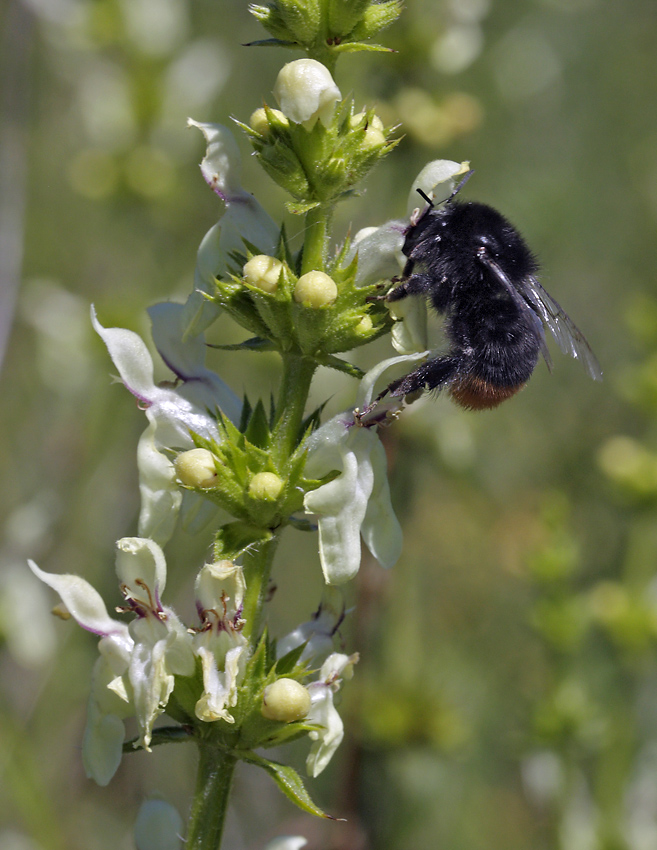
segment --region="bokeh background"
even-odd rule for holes
[[[374,103],[387,125],[401,124],[402,144],[368,181],[364,193],[339,209],[335,235],[403,215],[410,181],[430,158],[469,159],[476,170],[463,195],[495,205],[517,224],[542,261],[544,283],[586,333],[604,368],[604,383],[592,383],[579,364],[556,353],[553,375],[540,364],[527,390],[492,413],[460,412],[445,398],[419,402],[385,433],[394,501],[405,528],[404,557],[389,574],[367,560],[347,595],[354,611],[342,632],[345,648],[361,651],[361,662],[340,706],[350,731],[334,763],[311,789],[318,802],[349,822],[324,824],[299,814],[254,767],[241,770],[225,847],[254,850],[278,832],[309,835],[311,850],[653,850],[657,845],[657,125],[657,5],[651,0],[408,0],[401,20],[381,37],[396,54],[347,56],[338,63],[337,83],[362,106]],[[113,568],[113,541],[136,532],[137,494],[135,446],[145,420],[129,395],[109,378],[114,369],[88,321],[91,301],[103,322],[149,333],[145,307],[161,299],[183,300],[191,289],[197,245],[222,210],[197,171],[204,147],[199,133],[184,128],[188,114],[201,121],[245,120],[270,95],[278,68],[298,54],[241,46],[263,35],[243,0],[6,0],[0,11],[0,399],[0,674],[0,849],[11,850],[128,850],[139,803],[158,793],[185,814],[193,781],[194,749],[181,746],[130,755],[107,790],[85,779],[79,752],[96,639],[48,613],[55,599],[25,569],[28,556],[50,571],[79,573],[97,586],[110,606],[119,602]],[[308,616],[322,593],[315,538],[289,531],[278,564],[271,623],[280,635]],[[271,355],[211,352],[209,360],[238,390],[268,398],[279,373]],[[180,535],[168,546],[169,598],[187,610],[190,576],[203,561],[208,540]],[[242,138],[244,184],[277,219],[284,196],[260,170]],[[314,398],[331,397],[336,410],[350,402],[354,385],[338,373],[319,372]],[[214,342],[238,342],[241,333],[224,318],[208,334]],[[363,367],[391,354],[386,341],[358,353]],[[300,238],[302,220],[288,218],[288,232]]]

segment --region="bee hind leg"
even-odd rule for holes
[[[454,355],[445,355],[430,359],[408,374],[393,382],[377,397],[376,401],[380,400],[388,394],[395,397],[402,397],[429,390],[439,390],[455,379],[461,367],[461,358]]]

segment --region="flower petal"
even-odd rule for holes
[[[197,122],[188,117],[187,123],[188,127],[197,127],[203,134],[207,143],[206,153],[201,164],[201,171],[205,180],[212,189],[223,198],[241,189],[239,181],[241,166],[241,157],[237,143],[231,131],[225,125]]]
[[[55,574],[47,573],[39,568],[33,561],[28,560],[28,564],[33,573],[43,582],[57,592],[71,614],[81,627],[93,633],[100,635],[114,635],[128,639],[128,629],[127,625],[110,617],[103,600],[99,593],[85,580],[78,576],[70,574]]]
[[[373,445],[370,456],[374,481],[367,508],[361,527],[361,534],[370,552],[383,567],[388,568],[394,566],[401,554],[403,543],[403,536],[401,527],[392,506],[387,475],[387,461],[385,449],[378,439]]]
[[[239,421],[241,410],[241,402],[237,396],[218,376],[215,372],[204,367],[207,349],[203,336],[188,337],[183,342],[183,327],[184,305],[170,302],[162,302],[149,308],[148,312],[152,322],[152,336],[158,352],[168,367],[184,382],[183,386],[177,388],[178,393],[194,404],[201,410],[218,408],[233,422]]]
[[[166,584],[166,563],[164,555],[159,545],[149,538],[127,537],[116,541],[116,572],[120,582],[126,588],[127,596],[150,609],[159,608],[159,601]]]
[[[304,501],[305,512],[318,515],[320,558],[325,579],[328,584],[339,584],[352,578],[358,572],[361,557],[360,530],[373,484],[373,474],[369,457],[373,442],[379,439],[374,431],[353,426],[349,431],[345,439],[337,445],[341,458],[341,473],[336,479],[306,494]]]
[[[438,205],[449,198],[454,188],[454,178],[466,174],[470,167],[468,162],[459,163],[447,160],[434,160],[425,165],[413,182],[408,198],[407,211],[409,218],[422,202],[418,200],[418,188],[432,197],[434,204]]]
[[[140,536],[150,538],[162,546],[169,540],[174,530],[183,495],[176,481],[175,469],[172,462],[157,448],[155,437],[158,421],[152,420],[138,441],[137,460],[139,471],[139,485],[141,501],[138,529]]]

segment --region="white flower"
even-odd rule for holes
[[[201,660],[203,677],[203,692],[195,707],[196,716],[201,720],[209,722],[220,719],[233,724],[234,720],[228,709],[234,706],[237,700],[237,690],[248,656],[248,642],[242,633],[243,622],[240,617],[244,600],[245,584],[242,568],[229,561],[219,561],[204,566],[197,577],[196,586],[197,607],[202,621],[201,629],[194,637],[194,651]]]
[[[92,309],[92,324],[105,343],[125,385],[144,407],[149,423],[139,442],[137,455],[140,476],[141,509],[139,521],[139,533],[164,545],[172,534],[182,499],[182,493],[176,483],[174,465],[162,451],[166,449],[193,449],[190,431],[215,440],[218,436],[215,419],[208,412],[218,408],[233,421],[238,421],[240,413],[240,401],[215,373],[204,366],[206,348],[202,335],[182,342],[183,305],[165,302],[149,308],[155,345],[163,360],[181,382],[175,388],[159,386],[154,382],[152,358],[144,342],[135,332],[118,328],[103,328]]]
[[[210,229],[203,239],[198,251],[193,290],[185,305],[182,320],[183,335],[185,339],[203,332],[214,320],[220,312],[220,307],[205,296],[214,294],[215,278],[224,273],[231,252],[244,250],[244,239],[258,247],[263,254],[273,254],[279,238],[279,228],[254,197],[240,185],[241,158],[237,144],[229,129],[219,124],[199,123],[188,118],[188,126],[200,129],[207,141],[206,154],[200,166],[204,179],[225,204],[225,211],[219,222]]]
[[[294,649],[305,643],[305,647],[299,659],[300,664],[311,659],[315,665],[324,659],[331,652],[333,645],[333,637],[344,619],[345,613],[345,604],[342,592],[336,588],[328,586],[324,591],[320,605],[309,621],[304,622],[277,642],[277,657],[281,658]]]
[[[307,443],[308,455],[306,470],[309,476],[321,477],[333,470],[340,470],[340,474],[330,482],[306,494],[304,501],[305,511],[318,517],[320,559],[327,584],[339,584],[352,578],[358,571],[361,559],[361,535],[375,558],[385,567],[393,566],[401,553],[402,539],[401,529],[392,509],[387,478],[387,464],[385,452],[374,427],[361,427],[355,422],[353,411],[349,409],[328,421],[310,436]],[[414,362],[425,355],[419,354],[393,358],[378,365],[363,378],[358,393],[357,408],[364,409],[371,403],[375,382],[385,370],[400,363]],[[394,403],[398,408],[401,403],[397,399]]]
[[[94,668],[83,748],[83,761],[87,774],[101,785],[109,783],[120,763],[124,736],[123,719],[135,715],[140,733],[138,745],[149,749],[154,721],[165,708],[172,689],[175,675],[190,676],[195,672],[192,639],[172,610],[161,605],[160,599],[166,583],[166,564],[160,547],[151,540],[140,538],[123,538],[117,542],[116,570],[127,609],[137,616],[129,625],[110,617],[102,598],[90,584],[79,576],[48,574],[29,561],[29,565],[35,575],[58,593],[70,613],[81,627],[100,636],[99,647],[100,656]]]
[[[335,109],[336,103],[342,96],[327,68],[318,61],[311,59],[299,59],[284,65],[278,75],[273,91],[285,116],[292,122],[303,125],[306,130],[312,130],[318,119],[326,126],[331,122]]]
[[[467,172],[470,164],[443,160],[436,160],[427,164],[413,181],[407,204],[407,220],[392,220],[378,227],[370,227],[358,232],[354,238],[348,259],[358,253],[357,283],[364,286],[394,277],[403,269],[407,260],[401,250],[410,224],[416,222],[425,205],[416,190],[420,189],[433,199],[434,204],[438,205],[447,199],[453,191],[455,178]],[[427,346],[426,317],[426,298],[409,298],[390,303],[389,308],[396,321],[391,336],[393,346],[401,355],[424,350]]]
[[[309,732],[309,737],[314,741],[306,762],[307,772],[314,778],[324,770],[342,740],[344,733],[343,723],[333,704],[333,695],[339,690],[341,683],[340,677],[349,678],[353,677],[353,666],[358,660],[358,653],[349,656],[333,652],[322,665],[317,682],[309,683],[308,690],[311,696],[311,708],[305,722],[320,725],[322,729]]]

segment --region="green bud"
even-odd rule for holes
[[[203,489],[213,488],[217,482],[217,476],[214,456],[208,449],[197,448],[182,453],[177,456],[174,462],[175,471],[181,483],[187,486]]]
[[[282,19],[292,39],[303,45],[310,45],[316,40],[321,24],[321,13],[319,0],[278,0],[277,5]]]
[[[371,0],[329,0],[328,9],[328,23],[330,35],[334,38],[339,38],[349,35],[358,22],[360,21]]]
[[[270,34],[276,38],[283,40],[290,40],[290,34],[277,3],[270,3],[266,5],[254,4],[249,5],[249,10]]]
[[[320,271],[311,271],[300,277],[296,284],[293,295],[295,301],[307,307],[320,308],[333,304],[337,298],[338,292],[337,286],[330,276]]]
[[[364,11],[360,20],[355,26],[350,34],[350,40],[359,41],[366,40],[395,21],[402,11],[402,0],[384,0],[384,2],[376,3],[371,3]]]
[[[283,480],[276,474],[267,472],[261,472],[254,475],[250,483],[248,492],[250,497],[261,501],[268,501],[272,502],[277,500],[283,490],[284,484]]]
[[[263,696],[263,704],[261,710],[262,715],[268,719],[288,723],[301,720],[308,715],[311,705],[311,699],[307,688],[295,680],[287,678],[281,678],[265,688]]]

